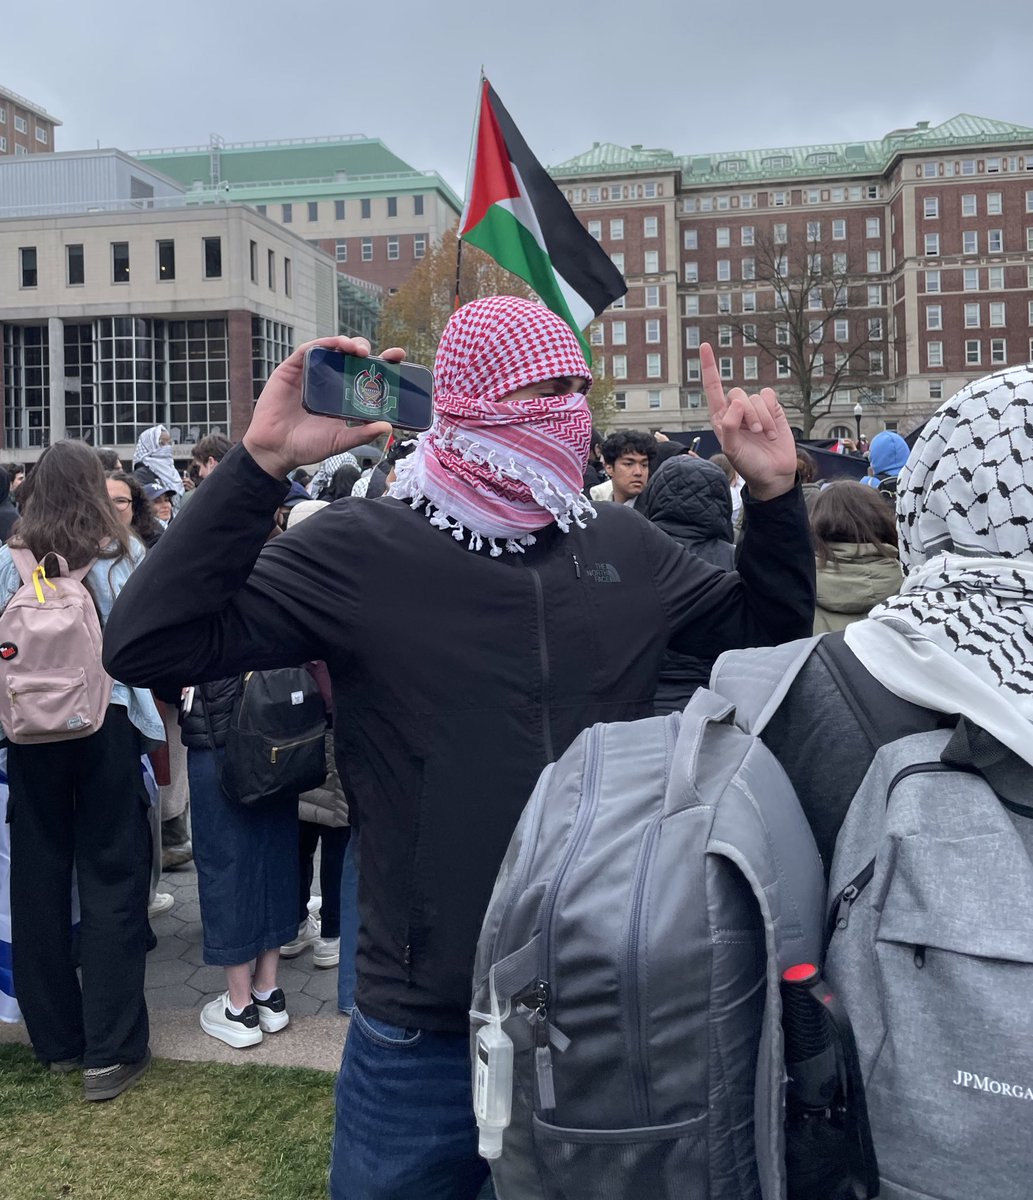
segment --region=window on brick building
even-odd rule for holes
[[[698,249],[698,231],[694,229],[685,229],[683,232],[683,248],[687,250],[694,250]]]
[[[742,279],[747,281],[756,279],[756,260],[752,257],[748,257],[742,259],[741,268]]]
[[[878,285],[868,285],[867,292],[867,304],[870,306],[881,306],[883,303],[883,286]]]
[[[342,263],[347,262],[348,256],[347,252],[348,250],[346,239],[337,239],[335,242],[335,261]]]
[[[644,253],[644,273],[649,274],[655,274],[659,272],[659,251],[655,250],[646,250]]]
[[[926,329],[932,331],[942,330],[943,326],[942,321],[942,306],[938,304],[926,306]]]
[[[698,349],[701,343],[700,327],[696,326],[685,326],[685,343],[687,349]],[[1033,319],[1030,323],[1033,324]]]
[[[987,249],[988,253],[999,253],[1003,252],[1003,231],[999,229],[992,229],[987,231]]]
[[[610,255],[611,260],[616,268],[623,274],[625,267],[625,257],[623,252],[612,252]]]
[[[790,335],[789,326],[785,323],[781,322],[776,325],[776,345],[780,345],[785,346],[790,344]]]
[[[924,235],[924,252],[926,256],[938,256],[940,252],[940,238],[938,233],[928,233]]]
[[[742,246],[746,247],[755,245],[755,227],[751,225],[743,225],[740,230],[740,241]]]
[[[1004,338],[993,338],[990,342],[990,363],[994,365],[1006,364],[1007,360],[1006,341]]]
[[[961,197],[961,215],[964,217],[975,217],[977,214],[977,196],[974,194],[963,194]]]
[[[978,328],[980,325],[980,307],[978,303],[974,302],[964,304],[964,328]]]
[[[943,396],[943,384],[942,380],[929,381],[929,399],[941,400]]]
[[[745,356],[743,359],[743,376],[744,380],[756,380],[758,377],[758,360],[757,356]]]
[[[398,260],[400,256],[399,247],[399,239],[396,235],[387,238],[387,259],[390,261]]]
[[[751,313],[756,311],[756,293],[751,291],[748,292],[744,291],[741,295],[742,312],[747,313]]]
[[[975,291],[979,290],[979,268],[965,268],[963,271],[963,290],[968,291]]]
[[[619,411],[625,411],[627,407],[627,397],[625,392],[620,391],[614,393],[614,402],[615,408]]]
[[[729,259],[717,260],[716,267],[716,277],[718,281],[730,281],[731,277],[731,264]]]
[[[925,289],[926,293],[939,293],[941,290],[941,278],[939,269],[925,270]]]
[[[361,244],[361,261],[366,262],[373,261],[374,252],[373,242],[373,238],[363,238]]]
[[[934,196],[925,196],[923,202],[924,216],[928,219],[937,219],[939,216],[939,198]]]
[[[643,236],[646,238],[653,238],[658,236],[658,218],[655,216],[646,216],[643,222]]]
[[[881,251],[875,250],[870,250],[866,252],[866,264],[868,273],[876,273],[880,272],[882,268],[881,259]]]
[[[772,232],[774,244],[785,244],[788,240],[788,225],[784,223],[774,223]]]
[[[989,307],[989,325],[992,327],[1002,327],[1006,325],[1006,307],[1005,302],[990,302]]]
[[[741,331],[744,344],[755,344],[757,339],[757,328],[755,324],[750,323],[746,323],[741,326]]]
[[[651,285],[644,288],[644,307],[649,308],[660,308],[660,288],[655,285]]]
[[[414,235],[413,240],[413,255],[414,259],[421,259],[425,256],[426,250],[426,235]]]
[[[622,380],[627,378],[627,358],[625,354],[612,355],[612,372],[613,378]]]
[[[868,217],[866,220],[866,238],[875,238],[881,236],[881,219],[878,217]]]
[[[611,328],[611,344],[615,346],[618,345],[625,345],[627,340],[626,333],[626,321],[612,321]]]
[[[929,341],[926,346],[927,356],[927,365],[930,367],[943,367],[943,345],[942,341]]]
[[[599,220],[589,220],[587,223],[587,231],[596,241],[601,240],[602,236],[602,222]]]
[[[611,240],[623,240],[624,236],[624,222],[623,218],[610,219],[609,226],[609,233]]]
[[[659,319],[647,319],[645,322],[645,340],[647,344],[656,344],[661,341],[660,324]]]
[[[730,314],[732,310],[732,297],[730,293],[724,292],[718,294],[717,301],[717,310],[719,314]]]
[[[661,401],[662,393],[658,390],[649,390],[647,393],[647,402],[649,408],[655,410],[661,408]]]
[[[731,347],[733,343],[732,338],[732,327],[728,325],[720,325],[718,329],[718,343],[720,347]]]
[[[806,224],[806,237],[808,241],[819,241],[821,238],[821,221],[808,221]]]
[[[869,353],[869,374],[880,375],[884,374],[884,353],[881,351],[874,351]]]
[[[591,325],[590,332],[590,344],[593,346],[601,346],[605,344],[605,333],[604,326],[600,323],[596,322]]]
[[[988,290],[1003,290],[1005,285],[1004,270],[1004,266],[988,267],[988,282],[987,286]]]
[[[650,379],[662,378],[662,356],[658,353],[648,353],[646,356],[646,377]]]
[[[684,298],[683,311],[683,315],[688,316],[698,316],[700,311],[698,295],[686,295]]]
[[[883,325],[883,321],[881,317],[870,317],[868,320],[868,332],[870,340],[882,340],[884,334]]]
[[[726,248],[730,246],[731,242],[731,232],[729,227],[717,227],[716,232],[716,248]]]
[[[785,379],[790,377],[791,369],[789,356],[785,355],[781,355],[776,358],[776,376],[780,379]]]
[[[981,345],[980,341],[975,339],[965,341],[965,361],[966,365],[981,365]]]
[[[962,231],[962,253],[968,255],[978,254],[978,235],[977,231],[971,230]]]
[[[986,215],[1002,215],[1003,211],[1003,194],[998,192],[996,193],[988,193],[986,196]]]
[[[833,336],[835,341],[841,343],[846,343],[849,339],[849,320],[844,318],[839,318],[834,320]]]

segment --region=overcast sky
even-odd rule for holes
[[[852,5],[793,0],[731,0],[701,4],[688,0],[507,0],[382,0],[378,3],[266,0],[174,0],[168,4],[121,0],[20,5],[0,38],[0,84],[26,96],[63,120],[56,148],[138,148],[205,144],[213,131],[232,141],[359,133],[377,137],[416,168],[437,170],[462,194],[481,65],[540,161],[555,164],[601,141],[664,147],[686,153],[878,138],[893,128],[967,112],[1033,126],[1033,4],[1028,0],[862,0]]]

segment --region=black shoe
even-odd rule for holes
[[[138,1062],[130,1064],[118,1064],[101,1068],[88,1068],[83,1071],[84,1100],[89,1101],[103,1101],[113,1099],[132,1086],[140,1079],[151,1063],[151,1053],[148,1047],[143,1059]]]
[[[277,1032],[286,1027],[289,1022],[284,992],[281,988],[276,988],[267,1000],[261,1000],[252,992],[252,1001],[257,1008],[261,1030],[265,1033]]]
[[[82,1068],[82,1057],[78,1056],[72,1058],[60,1060],[51,1060],[46,1065],[50,1073],[60,1075],[70,1074]]]

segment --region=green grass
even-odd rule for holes
[[[324,1200],[326,1176],[333,1122],[333,1075],[309,1069],[155,1061],[141,1082],[118,1098],[105,1104],[82,1101],[80,1075],[54,1076],[42,1069],[25,1046],[0,1045],[0,1198],[10,1200]]]

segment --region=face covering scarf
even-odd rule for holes
[[[414,509],[422,508],[433,525],[448,531],[475,552],[486,544],[492,557],[504,552],[520,553],[535,541],[534,533],[554,521],[564,533],[596,512],[581,490],[591,434],[591,416],[583,393],[507,400],[514,392],[543,380],[592,377],[575,336],[565,322],[542,305],[510,296],[497,296],[469,303],[454,314],[442,336],[435,362],[435,419],[432,428],[419,436],[414,452],[397,464],[397,478],[387,495],[408,500]]]
[[[161,435],[166,432],[164,426],[158,425],[147,429],[140,435],[133,457],[133,466],[144,465],[153,471],[166,490],[172,491],[178,496],[183,494],[184,488],[181,478],[175,467],[173,449],[171,445],[161,446],[160,441]]]
[[[848,628],[846,640],[871,673],[897,694],[941,711],[961,711],[1029,760],[1033,755],[1029,724],[1033,719],[1033,367],[1021,366],[1001,371],[964,387],[930,419],[901,474],[898,490],[900,556],[906,575],[900,594],[872,610],[869,620]]]

